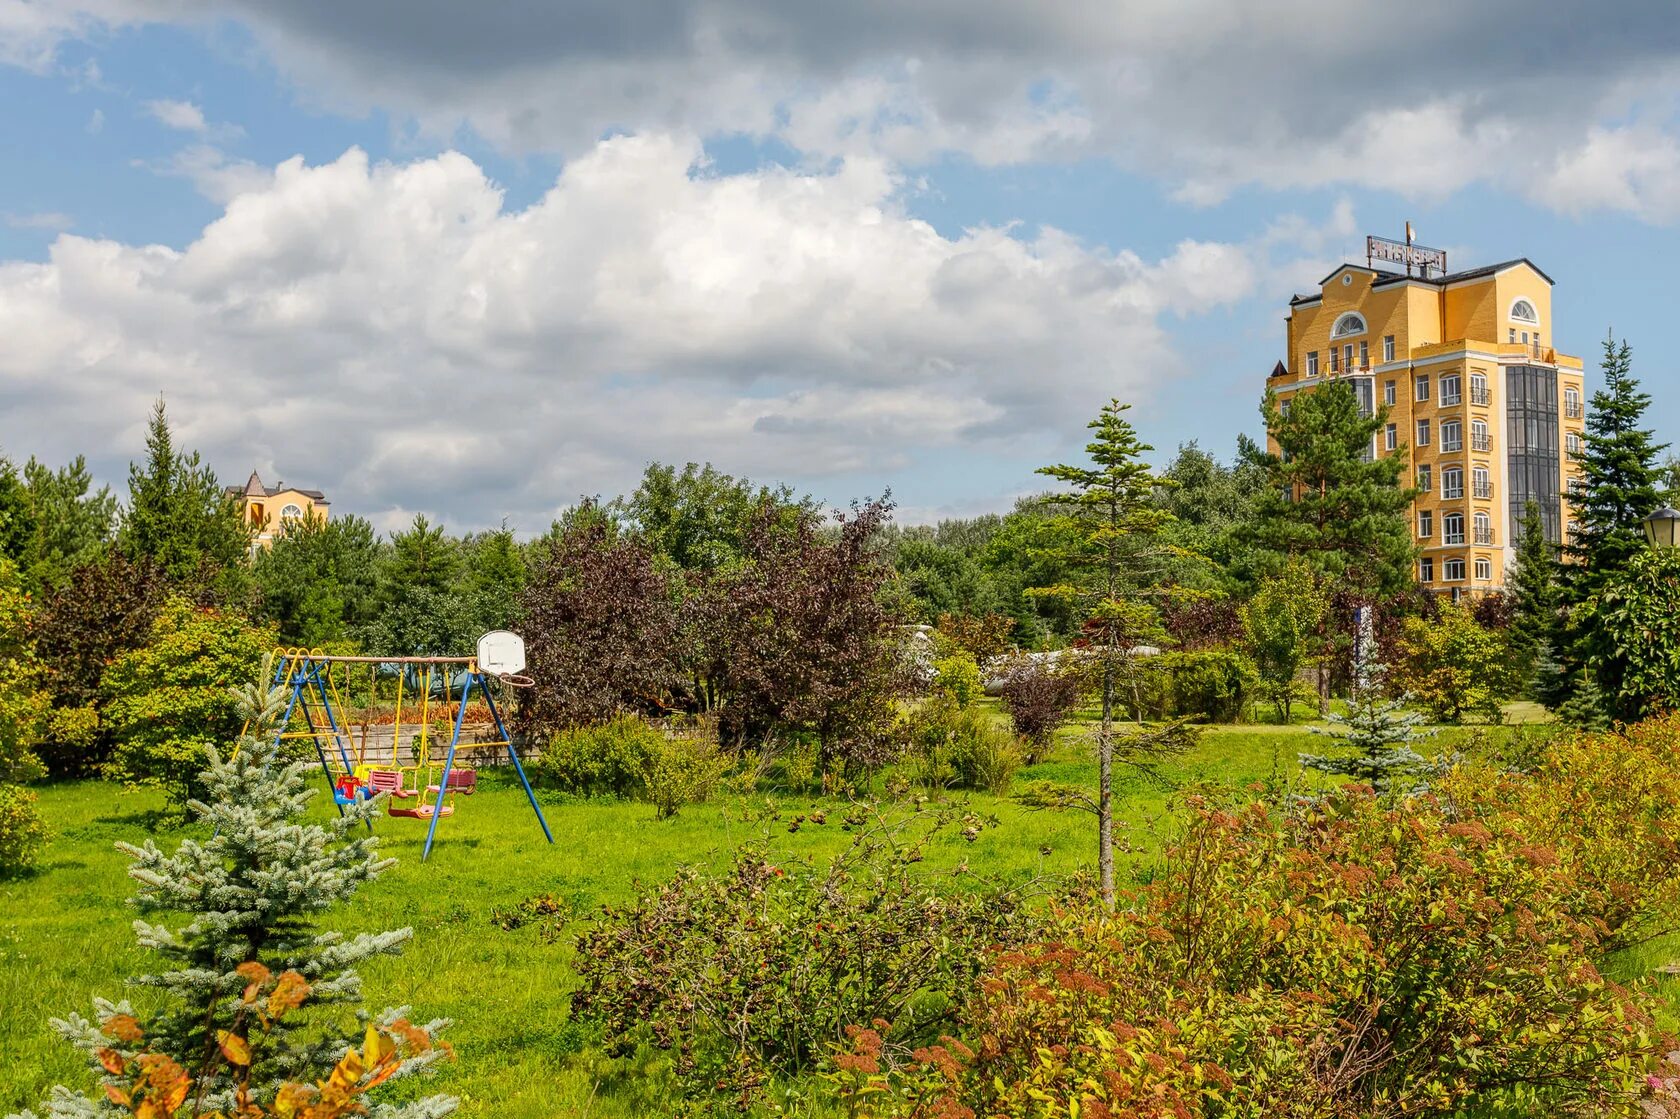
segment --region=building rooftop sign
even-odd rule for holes
[[[1372,236],[1367,236],[1367,264],[1379,260],[1406,265],[1408,275],[1413,267],[1418,267],[1425,277],[1431,267],[1442,273],[1446,272],[1446,250],[1428,248],[1412,243],[1408,229],[1408,239],[1403,242]]]

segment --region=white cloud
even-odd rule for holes
[[[1209,203],[1248,183],[1280,189],[1350,183],[1435,198],[1477,181],[1531,194],[1533,179],[1582,154],[1594,131],[1646,111],[1660,113],[1640,123],[1672,143],[1672,122],[1659,115],[1680,94],[1680,25],[1668,0],[1624,0],[1611,15],[1589,2],[1351,0],[1330,9],[1315,0],[1145,0],[1133,3],[901,0],[812,5],[770,0],[561,0],[543,5],[497,0],[471,5],[181,0],[0,0],[0,60],[44,67],[58,41],[136,23],[242,21],[304,97],[329,112],[384,110],[444,138],[464,124],[508,151],[584,151],[610,130],[772,136],[817,159],[865,154],[911,164],[955,151],[985,164],[1106,157],[1159,179],[1184,199]],[[1626,175],[1596,202],[1661,221],[1661,171]],[[1555,193],[1569,206],[1571,173],[1565,173]]]
[[[208,128],[202,109],[191,102],[166,99],[147,101],[146,109],[153,118],[167,127],[178,130],[204,134]]]
[[[61,231],[69,228],[75,223],[69,215],[59,212],[8,213],[3,214],[4,223],[9,227],[16,229]]]
[[[1186,242],[1160,261],[1086,245],[1051,228],[1027,241],[1005,229],[977,228],[949,238],[901,210],[899,180],[881,160],[858,156],[819,173],[772,168],[729,176],[709,171],[694,139],[645,134],[602,142],[569,164],[545,197],[514,212],[476,164],[455,152],[400,165],[372,164],[358,150],[320,167],[292,159],[228,195],[224,213],[183,251],[61,235],[45,263],[0,263],[0,419],[0,444],[55,459],[86,450],[112,478],[138,449],[148,402],[164,392],[183,435],[231,478],[255,467],[329,490],[342,511],[431,510],[459,526],[494,524],[506,516],[531,529],[578,495],[626,488],[648,460],[711,460],[730,470],[813,485],[842,474],[889,479],[916,455],[956,447],[985,453],[1074,428],[1108,396],[1143,397],[1175,366],[1159,318],[1226,304],[1251,293],[1258,270],[1245,247]]]
[[[1621,127],[1592,129],[1581,146],[1558,154],[1552,167],[1536,179],[1530,191],[1537,200],[1560,211],[1576,215],[1598,210],[1623,211],[1655,223],[1670,223],[1680,216],[1680,144],[1672,135],[1646,123]]]
[[[218,204],[224,204],[241,194],[264,189],[272,183],[273,171],[246,159],[231,156],[213,144],[193,144],[163,159],[135,162],[157,174],[187,179],[201,195]]]

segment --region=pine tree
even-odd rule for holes
[[[1604,387],[1593,394],[1586,423],[1585,448],[1579,459],[1582,485],[1572,504],[1576,526],[1566,550],[1575,562],[1570,569],[1571,601],[1579,603],[1590,597],[1608,574],[1621,570],[1633,555],[1646,548],[1641,521],[1662,505],[1662,479],[1658,459],[1668,445],[1655,443],[1653,432],[1640,426],[1651,400],[1631,373],[1631,351],[1625,340],[1618,345],[1607,336],[1601,365]]]
[[[1154,448],[1142,443],[1124,414],[1130,407],[1112,399],[1087,426],[1096,435],[1085,447],[1092,465],[1051,465],[1037,471],[1066,484],[1068,490],[1047,499],[1065,525],[1070,548],[1060,557],[1077,581],[1031,592],[1074,602],[1087,620],[1084,630],[1100,674],[1101,718],[1098,734],[1099,788],[1097,802],[1100,886],[1104,903],[1112,907],[1115,899],[1112,803],[1112,776],[1119,738],[1115,726],[1118,689],[1138,674],[1134,647],[1166,640],[1154,599],[1164,593],[1156,580],[1163,571],[1194,557],[1182,547],[1168,545],[1163,538],[1176,519],[1155,499],[1160,482],[1142,456]],[[1153,736],[1144,732],[1125,739],[1139,750],[1181,741],[1182,735]]]
[[[1302,766],[1333,776],[1347,777],[1371,787],[1379,796],[1403,790],[1410,781],[1427,771],[1431,764],[1411,746],[1432,736],[1432,732],[1422,731],[1423,715],[1405,710],[1404,700],[1387,700],[1381,693],[1379,671],[1372,669],[1357,682],[1346,715],[1329,715],[1330,727],[1310,728],[1312,733],[1332,738],[1340,753],[1333,755],[1301,755]]]
[[[93,480],[84,456],[79,455],[70,463],[54,471],[31,457],[23,470],[35,524],[35,533],[23,564],[26,584],[36,593],[62,586],[76,567],[97,560],[108,542],[116,522],[117,500],[108,487],[93,488]]]
[[[147,1053],[161,1053],[194,1074],[193,1097],[202,1096],[204,1113],[230,1106],[234,1084],[227,1065],[215,1059],[228,1036],[244,1039],[251,1025],[240,1009],[253,962],[277,975],[295,970],[309,986],[308,1005],[353,1010],[359,1023],[350,1040],[325,1028],[321,1013],[278,1021],[253,1050],[251,1085],[266,1099],[285,1082],[312,1083],[325,1076],[369,1022],[355,965],[377,955],[396,954],[412,934],[412,929],[350,936],[316,929],[318,918],[390,868],[395,860],[377,856],[375,839],[360,830],[381,809],[378,801],[362,802],[324,825],[304,820],[315,789],[311,764],[286,764],[272,745],[272,727],[284,708],[285,691],[253,685],[237,690],[251,727],[230,759],[209,751],[206,802],[193,801],[189,807],[212,836],[203,842],[187,839],[170,855],[151,843],[117,845],[134,860],[129,873],[139,884],[132,903],[142,916],[134,925],[139,943],[162,957],[167,969],[130,980],[162,995],[157,1012],[140,1016],[127,1001],[95,1000],[95,1022],[74,1013],[51,1024],[113,1082],[99,1051],[114,1048],[126,1061],[135,1058],[99,1026],[117,1016],[136,1018]],[[433,1095],[399,1106],[382,1105],[373,1113],[395,1119],[434,1119],[454,1111],[455,1099]],[[116,1113],[103,1100],[98,1108],[61,1086],[47,1105],[53,1118]],[[441,1055],[436,1049],[404,1062],[401,1074],[416,1073]],[[178,929],[146,920],[154,915],[185,913],[192,919]],[[377,1020],[394,1028],[406,1010],[386,1010]],[[438,1020],[423,1028],[428,1034],[446,1024]]]
[[[1336,382],[1294,396],[1286,413],[1269,390],[1261,410],[1279,453],[1263,456],[1269,484],[1258,496],[1254,529],[1258,548],[1273,555],[1275,568],[1288,556],[1301,556],[1320,572],[1329,590],[1347,590],[1362,594],[1396,594],[1414,585],[1414,551],[1408,514],[1413,492],[1399,484],[1407,463],[1404,446],[1394,454],[1373,455],[1373,442],[1388,420],[1385,408],[1366,415],[1350,383]]]
[[[1510,646],[1525,689],[1534,694],[1536,676],[1543,663],[1553,661],[1553,647],[1560,638],[1563,600],[1557,565],[1538,504],[1531,500],[1526,504],[1517,544],[1515,562],[1507,582],[1507,591],[1511,601]]]
[[[189,454],[176,451],[162,399],[156,403],[148,429],[146,461],[130,464],[129,503],[123,514],[118,539],[120,547],[132,560],[151,560],[175,583],[188,583],[207,577],[238,580],[234,573],[242,571],[250,544],[250,533],[236,506],[195,451]]]

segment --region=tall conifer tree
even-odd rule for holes
[[[1386,407],[1366,414],[1350,382],[1332,382],[1312,391],[1295,394],[1286,412],[1269,390],[1261,406],[1266,425],[1280,452],[1263,457],[1270,484],[1257,498],[1255,533],[1259,547],[1273,555],[1278,566],[1288,556],[1299,556],[1313,566],[1333,590],[1348,590],[1366,595],[1399,593],[1414,584],[1414,550],[1408,515],[1413,491],[1400,484],[1407,460],[1405,445],[1394,454],[1373,454],[1374,440],[1388,420]]]
[[[1098,820],[1100,886],[1105,904],[1115,904],[1112,802],[1112,773],[1118,746],[1125,752],[1146,751],[1159,744],[1179,742],[1177,734],[1154,735],[1144,732],[1121,739],[1115,728],[1119,689],[1137,674],[1135,646],[1165,641],[1155,600],[1171,590],[1160,585],[1159,576],[1193,555],[1163,538],[1176,518],[1155,499],[1160,484],[1142,455],[1150,451],[1124,416],[1130,407],[1112,399],[1087,426],[1095,434],[1086,447],[1090,465],[1057,464],[1037,471],[1066,485],[1066,490],[1045,499],[1063,521],[1069,545],[1061,559],[1075,581],[1031,592],[1071,600],[1087,620],[1083,629],[1097,658],[1102,716],[1098,732],[1099,790],[1095,809]]]
[[[1607,336],[1601,365],[1604,387],[1592,395],[1580,462],[1581,488],[1572,503],[1576,526],[1567,543],[1567,553],[1575,562],[1571,568],[1572,600],[1579,603],[1590,597],[1607,575],[1622,569],[1635,554],[1646,547],[1641,521],[1662,504],[1662,479],[1658,458],[1668,445],[1656,443],[1653,432],[1641,426],[1650,401],[1631,372],[1631,350],[1625,340],[1618,344]]]
[[[1554,664],[1553,655],[1561,636],[1563,602],[1557,563],[1552,545],[1546,538],[1543,518],[1538,503],[1528,501],[1517,540],[1515,563],[1508,575],[1507,588],[1512,610],[1509,637],[1512,653],[1526,690],[1534,692],[1536,674],[1544,664]]]
[[[251,537],[234,501],[222,490],[214,474],[195,451],[188,454],[176,450],[162,399],[155,406],[148,430],[146,462],[130,464],[129,501],[123,513],[118,539],[120,547],[132,560],[152,562],[178,584],[217,575],[225,577],[244,567]]]

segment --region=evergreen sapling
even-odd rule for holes
[[[357,964],[371,957],[398,953],[412,929],[349,935],[316,930],[318,916],[351,897],[396,862],[376,855],[376,839],[361,829],[380,810],[380,800],[359,802],[325,825],[304,819],[315,792],[311,764],[288,764],[278,755],[271,730],[284,710],[285,691],[254,684],[235,690],[250,724],[232,759],[210,750],[206,777],[209,799],[189,802],[188,809],[212,835],[204,841],[187,839],[170,855],[152,843],[117,845],[134,860],[128,874],[140,884],[130,903],[142,914],[133,924],[139,943],[163,957],[166,969],[130,980],[161,995],[159,1011],[142,1016],[128,1003],[96,998],[93,1022],[75,1012],[51,1025],[87,1055],[106,1088],[124,1089],[118,1072],[149,1055],[162,1055],[190,1074],[190,1115],[232,1112],[241,1084],[257,1099],[274,1099],[283,1086],[322,1082],[371,1025],[396,1034],[427,1038],[448,1024],[439,1019],[415,1030],[399,1007],[372,1018],[365,1009]],[[243,996],[256,965],[277,977],[294,972],[307,985],[309,1013],[265,1022],[259,1039]],[[60,1085],[45,1105],[50,1119],[130,1114],[105,1096],[92,1101]],[[456,1099],[435,1094],[398,1105],[379,1102],[367,1111],[378,1119],[438,1119],[455,1111]],[[402,1059],[386,1079],[415,1074],[447,1053],[447,1047],[423,1045],[415,1055]],[[353,1011],[356,1030],[341,1032],[323,1009]],[[111,1021],[133,1022],[133,1044],[113,1036]],[[184,913],[191,920],[177,929],[149,918]],[[243,1063],[225,1061],[232,1036],[235,1051],[250,1051]],[[261,680],[272,679],[266,662]]]
[[[1433,732],[1421,730],[1423,715],[1405,710],[1404,700],[1389,700],[1381,694],[1379,670],[1372,669],[1359,675],[1346,715],[1329,714],[1330,726],[1309,728],[1311,733],[1332,738],[1339,753],[1320,755],[1303,754],[1300,759],[1302,766],[1333,776],[1346,777],[1371,787],[1380,797],[1399,790],[1430,769],[1432,764],[1411,746],[1432,736]]]

